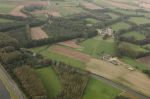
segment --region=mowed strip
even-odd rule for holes
[[[48,38],[48,35],[40,28],[42,27],[34,27],[32,28],[31,29],[31,34],[32,40],[38,40]]]
[[[70,40],[58,43],[59,44],[65,46],[67,46],[73,48],[82,48],[80,45],[76,44],[76,40],[74,39],[75,40]]]
[[[137,70],[131,71],[127,69],[129,67],[122,65],[117,66],[112,64],[111,63],[96,59],[91,59],[91,61],[87,63],[87,65],[86,70],[87,70],[97,75],[99,75],[114,81],[116,81],[125,85],[139,92],[141,92],[146,95],[150,96],[150,80],[148,76],[144,74]]]
[[[24,5],[18,5],[20,6],[16,6],[16,8],[11,11],[11,15],[18,16],[27,17],[27,15],[25,15],[25,14],[21,12],[21,9],[25,8],[24,7]]]
[[[88,9],[93,10],[103,9],[103,8],[98,6],[95,4],[88,2],[86,2],[82,4],[82,6]]]
[[[66,48],[65,48],[61,46],[55,45],[57,46],[53,46],[52,50],[51,48],[52,51],[66,56],[79,60],[83,62],[89,62],[91,58],[90,56],[80,52]]]

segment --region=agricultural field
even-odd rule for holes
[[[119,22],[115,24],[114,24],[111,26],[114,31],[118,31],[123,29],[127,29],[131,26],[128,24],[123,22]]]
[[[147,45],[143,45],[143,48],[150,50],[150,44],[145,44]]]
[[[145,39],[146,36],[143,34],[137,31],[133,31],[125,33],[121,36],[126,37],[134,37],[136,41],[137,40],[141,40]]]
[[[116,47],[115,49],[115,44],[113,40],[112,39],[104,40],[99,36],[89,39],[86,40],[80,43],[80,44],[83,48],[81,51],[90,55],[94,57],[98,57],[103,53],[112,54],[110,55],[115,55],[115,51]]]
[[[134,23],[138,25],[143,24],[150,23],[150,19],[142,17],[131,17],[129,20],[129,21]]]
[[[4,23],[15,22],[12,20],[0,18],[0,23]]]
[[[85,63],[76,59],[70,57],[64,56],[66,55],[59,54],[51,50],[53,47],[54,46],[52,46],[48,48],[46,47],[48,46],[42,46],[44,47],[40,47],[31,49],[32,51],[38,53],[40,50],[41,52],[39,53],[46,57],[53,60],[60,61],[72,66],[77,68],[84,69],[85,67]]]
[[[121,60],[127,64],[128,64],[134,67],[135,68],[140,69],[138,70],[143,70],[148,69],[148,66],[146,64],[134,59],[127,57],[122,57]]]
[[[112,13],[104,13],[107,14],[110,16],[111,16],[112,19],[116,19],[120,17],[119,15]]]
[[[142,62],[144,65],[145,63],[150,70],[150,55],[148,56],[146,56],[138,59],[138,61]]]
[[[56,96],[57,95],[58,95],[61,90],[61,84],[58,77],[57,78],[57,74],[53,71],[52,67],[47,67],[38,69],[35,70],[39,77],[42,81],[42,82],[44,85],[44,86],[46,89],[48,93],[48,99],[50,99]]]
[[[92,99],[94,96],[95,98],[94,99],[99,99],[100,96],[102,99],[115,99],[115,98],[121,91],[113,87],[106,84],[99,80],[93,78],[92,77],[89,81],[85,91],[85,95],[84,93],[83,99]]]
[[[13,8],[14,10],[15,6],[15,5],[12,4],[0,3],[0,13],[6,13],[7,14],[11,12]]]
[[[85,20],[89,23],[94,24],[100,21],[93,18],[86,18]]]

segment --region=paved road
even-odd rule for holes
[[[13,99],[15,98],[16,99],[16,98],[19,99],[27,99],[23,93],[18,87],[16,84],[11,78],[6,71],[2,66],[0,63],[0,76],[2,79],[4,83],[5,81],[5,85],[7,85],[7,88],[10,93],[11,91],[10,95],[13,94],[13,97],[10,98]],[[0,99],[1,99],[1,98],[0,97]],[[5,98],[4,97],[4,99],[5,99]]]
[[[9,92],[8,91],[3,84],[1,80],[0,81],[0,99],[11,99],[10,96]]]
[[[150,97],[148,96],[146,96],[138,92],[137,92],[134,90],[130,88],[119,83],[114,82],[108,79],[101,76],[95,74],[91,74],[91,76],[106,83],[107,83],[107,84],[119,89],[129,93],[139,98],[140,99],[150,99]],[[143,86],[144,86],[144,85],[143,84]]]
[[[103,77],[99,75],[93,74],[95,73],[90,73],[90,76],[96,78],[98,80],[102,81],[107,84],[121,90],[129,93],[133,95],[139,99],[150,99],[150,96],[147,96],[130,88],[124,85],[113,81]],[[86,71],[75,68],[74,68],[77,72],[82,73],[86,73]]]

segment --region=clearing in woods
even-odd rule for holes
[[[38,40],[48,38],[48,35],[40,28],[42,27],[33,27],[35,28],[31,28],[31,36],[33,40]]]

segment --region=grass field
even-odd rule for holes
[[[2,23],[13,22],[13,20],[4,19],[0,18],[0,23]]]
[[[56,96],[61,90],[61,84],[57,76],[51,67],[45,67],[47,68],[36,69],[36,71],[38,75],[42,81],[48,93],[48,99],[50,99]]]
[[[142,47],[150,50],[150,44],[147,44]]]
[[[113,13],[104,13],[107,14],[110,16],[111,16],[112,19],[116,19],[119,18],[119,15],[117,15]]]
[[[11,12],[14,7],[15,9],[15,5],[8,4],[2,3],[0,3],[0,13],[7,13]]]
[[[129,24],[122,22],[118,22],[120,23],[117,23],[111,26],[113,30],[118,31],[122,29],[126,29],[130,27],[130,25],[127,25]]]
[[[134,59],[128,58],[129,57],[124,57],[120,59],[127,64],[128,64],[134,67],[140,69],[138,70],[143,70],[148,69],[148,65],[147,67],[146,64],[144,64]]]
[[[115,99],[116,95],[118,95],[121,91],[117,89],[115,89],[115,88],[104,83],[100,81],[93,78],[91,78],[89,82],[85,91],[85,93],[83,97],[83,99]]]
[[[73,1],[75,0],[64,0],[66,1],[61,0],[63,1],[59,0],[54,1],[56,0],[50,0],[50,6],[51,4],[50,9],[50,10],[55,11],[61,12],[59,13],[64,16],[75,14],[80,13],[84,11],[80,6],[79,8],[79,3],[83,2],[83,0]]]
[[[125,42],[120,43],[123,44],[129,47],[129,49],[135,52],[140,53],[145,53],[149,51],[145,49],[138,45],[133,44]]]
[[[68,56],[61,55],[57,53],[51,51],[49,47],[48,49],[46,49],[40,53],[42,54],[42,55],[50,59],[60,61],[72,66],[77,68],[84,69],[85,65],[85,63],[78,60],[76,60],[72,58],[66,57]],[[45,48],[47,46],[42,46],[44,47],[40,47],[31,49],[32,51],[37,52],[40,50]]]
[[[138,25],[143,24],[150,23],[150,19],[149,19],[142,17],[131,17],[129,20],[129,21],[134,23]]]
[[[130,31],[132,32],[125,33],[121,36],[128,37],[133,37],[137,40],[141,40],[145,39],[145,35],[137,31]]]
[[[86,18],[85,20],[90,23],[94,24],[98,22],[99,21],[93,18]]]
[[[91,38],[84,41],[80,44],[80,45],[84,47],[83,51],[82,49],[83,52],[95,57],[100,57],[98,56],[102,53],[101,52],[107,53],[113,55],[115,55],[115,49],[116,51],[115,46],[115,44],[113,40],[112,39],[108,40],[102,40],[102,38],[98,36],[97,37]]]

